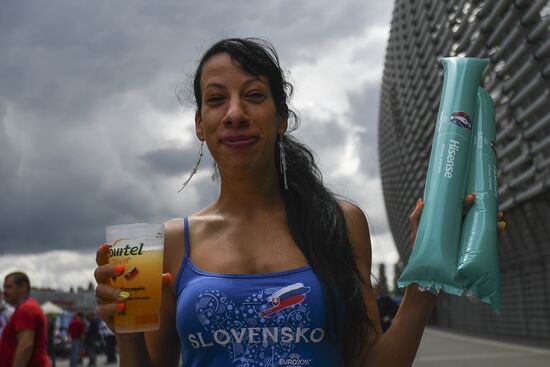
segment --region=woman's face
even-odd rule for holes
[[[195,121],[196,125],[196,132],[199,139],[206,142],[211,153],[217,163],[222,175],[226,172],[238,173],[240,171],[274,169],[274,148],[277,135],[283,133],[286,129],[286,120],[278,117],[267,77],[249,75],[241,69],[236,61],[232,60],[229,54],[221,53],[210,58],[203,66],[200,83],[202,104],[201,110],[196,113]]]

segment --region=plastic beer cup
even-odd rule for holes
[[[118,225],[107,227],[106,232],[106,239],[110,246],[109,251],[109,264],[124,264],[124,272],[112,280],[112,285],[131,294],[125,303],[125,308],[123,313],[114,316],[115,329],[116,333],[140,332],[158,330],[160,321],[160,308],[162,285],[164,230],[164,224],[137,223],[139,224]]]

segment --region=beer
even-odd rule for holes
[[[131,294],[126,301],[124,312],[114,316],[115,329],[116,333],[124,333],[157,330],[160,324],[160,305],[162,285],[163,257],[164,231],[163,225],[140,223],[136,224],[107,227],[107,241],[110,245],[109,252],[109,264],[124,264],[124,270],[122,274],[112,280],[112,285]]]

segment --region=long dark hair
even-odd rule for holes
[[[347,366],[351,358],[358,354],[367,341],[368,328],[374,326],[367,314],[363,299],[363,289],[366,283],[358,270],[348,234],[344,213],[334,194],[324,186],[321,173],[309,148],[286,133],[281,138],[286,157],[288,190],[281,188],[285,204],[288,224],[292,236],[321,282],[324,289],[327,306],[326,321],[328,333],[332,340],[342,345],[344,362]],[[299,118],[288,105],[293,89],[280,66],[277,53],[269,41],[255,38],[246,39],[224,39],[214,44],[203,56],[195,73],[193,85],[196,104],[199,114],[202,106],[200,82],[203,65],[213,56],[222,53],[228,53],[244,71],[252,75],[267,77],[278,115],[288,120],[291,131],[299,126]],[[278,167],[280,156],[279,144],[275,145],[275,163]],[[277,170],[282,185],[281,171]]]

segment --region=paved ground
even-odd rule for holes
[[[521,367],[550,367],[550,341],[545,345],[535,347],[480,338],[428,328],[425,332],[413,367]]]
[[[119,363],[115,363],[107,364],[105,355],[99,355],[97,359],[97,367],[117,367]],[[56,361],[56,367],[69,367],[70,365],[69,360],[67,359],[59,359],[59,357]],[[89,359],[85,358],[84,363],[79,365],[79,367],[83,367],[88,365],[88,360]]]
[[[444,331],[438,329],[428,328],[425,332],[413,367],[550,367],[550,340],[547,345],[542,344],[536,347],[514,343],[497,341]],[[97,362],[97,367],[117,367],[118,363],[107,365],[105,355],[99,355]],[[66,359],[58,360],[55,367],[69,367],[69,361]],[[87,358],[84,364],[79,366],[87,366]]]

